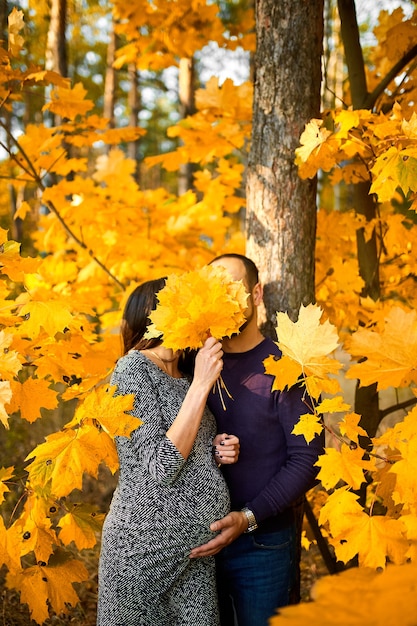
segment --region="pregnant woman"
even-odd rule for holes
[[[110,382],[118,386],[117,394],[135,394],[133,414],[144,422],[128,438],[116,437],[120,466],[119,479],[103,529],[99,569],[98,606],[97,626],[217,626],[219,622],[215,581],[214,558],[189,559],[190,549],[216,536],[209,529],[210,523],[224,516],[230,509],[229,495],[222,475],[213,456],[213,448],[221,450],[221,463],[232,463],[237,460],[239,445],[237,438],[224,434],[216,436],[216,422],[206,407],[206,400],[222,369],[222,345],[212,337],[208,338],[196,356],[193,380],[184,374],[182,355],[164,347],[161,339],[144,339],[150,313],[157,305],[156,295],[165,284],[165,278],[141,284],[131,295],[124,310],[122,330],[124,355],[117,363]]]

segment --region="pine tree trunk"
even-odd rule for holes
[[[323,0],[296,1],[290,0],[257,0],[256,7],[257,50],[255,57],[255,71],[253,128],[247,178],[247,254],[258,265],[265,292],[264,332],[273,337],[277,311],[286,311],[295,320],[301,305],[314,301],[314,268],[316,221],[316,180],[300,180],[294,161],[294,152],[305,124],[313,117],[317,117],[320,109],[321,62],[323,38]]]

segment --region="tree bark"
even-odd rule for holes
[[[181,58],[179,65],[179,91],[180,115],[182,119],[195,113],[195,71],[193,58]],[[184,163],[179,167],[178,190],[178,195],[182,195],[193,187],[193,164],[189,163]]]
[[[136,67],[133,63],[128,66],[129,86],[128,100],[129,114],[129,125],[134,127],[138,125],[140,108],[141,106],[141,96],[139,82],[139,75]],[[128,143],[127,150],[128,157],[135,161],[136,165],[135,174],[135,180],[139,185],[141,181],[140,150],[140,139]]]
[[[354,0],[338,0],[338,7],[341,24],[341,30],[348,72],[352,103],[354,109],[362,108],[365,104],[368,96],[364,61],[360,41]],[[365,228],[357,230],[357,248],[359,272],[365,284],[362,295],[369,296],[375,301],[379,299],[380,295],[379,262],[376,233],[374,228],[371,238],[367,240],[365,236]],[[375,436],[380,421],[379,398],[376,384],[365,387],[361,387],[357,384],[355,396],[355,412],[361,416],[360,424],[367,432],[370,438]],[[370,194],[370,180],[354,186],[354,199],[356,212],[365,216],[367,221],[373,220],[376,216],[376,202]]]
[[[274,336],[277,311],[286,311],[292,319],[296,319],[300,305],[314,301],[314,267],[316,224],[316,180],[301,180],[294,162],[294,152],[305,124],[312,118],[318,116],[320,108],[321,62],[323,39],[323,0],[301,0],[297,3],[290,0],[256,0],[256,21],[257,49],[255,57],[255,70],[253,127],[247,177],[247,222],[246,226],[247,254],[258,265],[265,292],[264,297],[265,309],[262,320],[264,333]]]
[[[50,23],[48,33],[46,51],[46,60],[45,65],[47,69],[58,73],[65,77],[68,75],[68,70],[66,44],[66,27],[67,5],[67,0],[51,0],[50,19]]]
[[[106,69],[105,78],[104,93],[103,114],[105,118],[109,120],[109,127],[114,129],[115,125],[114,111],[115,103],[116,81],[116,71],[113,65],[115,58],[117,43],[117,37],[114,28],[111,29],[109,42],[107,48]]]

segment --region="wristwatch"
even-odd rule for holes
[[[248,528],[243,532],[248,533],[252,532],[258,528],[258,525],[254,514],[249,508],[245,507],[240,510],[245,514],[245,515],[248,521]]]

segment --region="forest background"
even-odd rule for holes
[[[277,329],[283,360],[266,365],[278,389],[294,383],[301,374],[315,414],[302,417],[297,432],[308,439],[325,424],[328,445],[319,462],[321,486],[308,497],[337,564],[349,564],[349,570],[319,581],[314,602],[284,609],[279,621],[328,624],[416,623],[417,474],[415,389],[417,356],[415,225],[417,179],[416,54],[415,2],[389,2],[378,16],[375,2],[317,0],[292,6],[291,2],[176,0],[124,2],[40,1],[2,4],[0,198],[0,324],[1,515],[0,544],[6,589],[3,595],[3,623],[11,625],[19,613],[39,624],[72,619],[86,625],[94,612],[98,542],[117,470],[114,435],[128,436],[137,423],[126,416],[131,398],[114,398],[107,378],[120,352],[119,319],[128,294],[141,280],[198,268],[223,251],[247,252],[258,263],[266,290],[264,329],[271,335]],[[357,16],[372,3],[372,10],[359,28]]]

